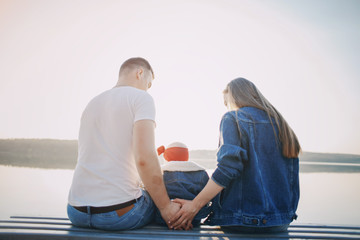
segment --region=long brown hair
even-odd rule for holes
[[[266,112],[272,125],[274,130],[275,137],[279,139],[282,145],[282,153],[284,157],[291,158],[298,157],[301,148],[297,137],[293,131],[285,120],[282,116],[275,108],[262,94],[254,84],[250,81],[244,78],[238,78],[233,80],[229,83],[223,93],[230,93],[230,100],[239,108],[247,106],[254,107],[262,110]],[[279,131],[279,136],[276,135],[276,132],[274,127],[272,117]]]

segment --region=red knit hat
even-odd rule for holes
[[[186,145],[182,143],[178,142],[176,142],[169,144],[165,150],[165,146],[161,146],[157,149],[158,155],[161,155],[163,152],[165,160],[170,161],[188,161],[189,157],[188,149]]]

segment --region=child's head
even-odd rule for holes
[[[188,149],[186,145],[182,143],[178,142],[176,142],[169,144],[165,150],[165,146],[161,146],[157,149],[158,155],[161,155],[163,152],[165,160],[169,161],[188,161],[189,157]]]

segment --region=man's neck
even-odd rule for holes
[[[129,79],[119,79],[117,83],[114,87],[114,88],[118,87],[122,87],[126,86],[133,87],[137,88],[136,83],[135,85],[136,82]]]

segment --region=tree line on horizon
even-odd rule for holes
[[[77,158],[77,140],[38,139],[0,139],[0,165],[24,167],[55,169],[75,169]],[[305,152],[300,155],[300,162],[344,163],[351,163],[360,164],[360,155],[319,153]],[[189,150],[190,159],[202,165],[206,168],[216,168],[216,150]],[[302,164],[299,169],[304,172],[316,172],[320,171],[339,172],[360,172],[360,166],[356,167],[313,165]]]

